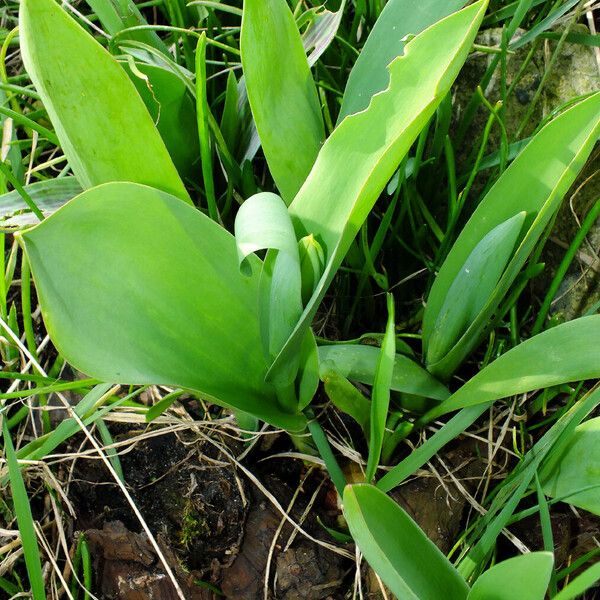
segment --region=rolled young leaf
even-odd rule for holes
[[[385,91],[375,96],[366,110],[344,120],[323,145],[309,176],[289,208],[298,239],[312,233],[325,251],[327,264],[323,275],[299,322],[271,369],[268,376],[273,376],[297,353],[305,332],[309,326],[324,295],[352,242],[381,192],[414,141],[450,88],[467,56],[486,9],[487,0],[482,0],[437,23],[407,44],[405,54],[390,64],[390,85]]]
[[[149,185],[168,192],[186,201],[191,202],[183,184],[148,111],[130,79],[115,59],[52,0],[22,0],[20,7],[20,33],[22,56],[25,67],[42,99],[73,172],[84,189],[112,181],[129,181]]]
[[[311,169],[325,137],[322,115],[315,84],[309,67],[299,31],[286,0],[244,0],[240,46],[243,69],[250,105],[262,147],[274,180],[281,195],[288,204],[292,201]]]
[[[343,511],[353,538],[363,555],[393,594],[404,600],[466,600],[469,587],[450,562],[401,507],[380,490],[369,484],[346,486],[343,497]]]
[[[235,239],[206,216],[165,192],[132,183],[113,183],[89,189],[35,227],[19,235],[31,265],[47,330],[59,351],[75,367],[101,380],[135,384],[163,384],[195,390],[217,403],[245,411],[277,426],[292,430],[301,430],[306,420],[299,414],[287,414],[278,407],[273,388],[264,382],[266,363],[262,350],[257,314],[259,259],[249,257],[254,275],[246,278],[238,272]]]

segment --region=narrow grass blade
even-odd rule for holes
[[[483,573],[474,583],[468,595],[468,600],[512,600],[518,595],[519,600],[544,600],[550,579],[554,562],[553,554],[549,552],[532,552],[499,563]]]
[[[555,327],[529,339],[502,355],[472,378],[447,400],[427,413],[423,421],[429,421],[449,412],[469,406],[488,403],[498,399],[542,388],[574,381],[600,377],[600,314],[574,320]]]
[[[433,330],[450,288],[469,256],[485,236],[496,227],[521,211],[525,211],[528,216],[526,224],[527,229],[499,282],[486,304],[450,352],[440,361],[429,366],[430,371],[443,379],[447,378],[476,346],[480,342],[491,317],[514,281],[575,178],[587,159],[600,133],[600,92],[581,102],[563,113],[540,131],[504,172],[479,205],[462,231],[437,275],[429,295],[423,321],[423,344],[426,354]]]
[[[360,484],[345,487],[343,499],[343,511],[353,538],[368,562],[395,596],[404,600],[465,600],[468,592],[468,586],[448,560],[403,509],[376,487],[366,484]]]
[[[350,380],[368,385],[373,385],[375,378],[375,373],[379,356],[379,349],[375,346],[356,344],[336,344],[319,347],[320,366],[323,377],[331,370]],[[404,392],[442,401],[447,399],[450,395],[448,389],[414,361],[402,354],[395,355],[391,384],[391,390],[399,392]]]
[[[197,126],[199,137],[199,141],[204,189],[207,201],[209,216],[217,223],[219,218],[216,201],[214,181],[212,167],[212,156],[209,126],[209,108],[207,96],[206,49],[206,35],[203,31],[197,43],[195,59],[196,75],[196,98]]]
[[[240,44],[243,68],[250,105],[265,156],[278,189],[287,204],[291,202],[311,170],[325,136],[319,100],[298,29],[286,0],[245,0]]]
[[[26,69],[42,99],[70,165],[81,185],[85,188],[112,181],[130,181],[150,185],[168,192],[188,202],[189,197],[154,124],[133,84],[115,59],[52,0],[23,0],[20,5],[20,35],[22,55]]]
[[[366,109],[373,95],[385,89],[389,81],[388,65],[398,56],[402,54],[405,44],[404,38],[408,35],[417,35],[441,19],[460,9],[466,4],[466,0],[422,0],[417,3],[407,0],[389,0],[377,20],[348,78],[338,119],[338,124],[347,116]]]
[[[258,282],[261,262],[253,256],[249,259],[254,275],[246,278],[238,272],[235,240],[229,233],[200,212],[164,192],[132,183],[112,183],[88,190],[20,238],[28,254],[47,330],[62,355],[75,366],[101,380],[141,384],[162,384],[195,390],[216,403],[243,410],[275,425],[294,431],[302,428],[306,420],[299,414],[285,414],[276,405],[273,387],[264,383],[266,364],[262,350],[257,313]]]
[[[3,420],[3,433],[5,458],[8,466],[9,476],[14,509],[17,520],[31,590],[34,600],[45,600],[46,596],[40,558],[40,550],[38,544],[29,500],[8,428],[5,420]]]
[[[369,451],[365,478],[367,482],[371,482],[374,478],[380,460],[384,437],[390,399],[390,391],[395,361],[395,315],[393,294],[387,293],[387,301],[388,317],[385,334],[382,343],[375,373],[372,392],[370,420]]]
[[[583,593],[594,585],[600,578],[600,562],[597,562],[578,576],[560,591],[552,600],[573,600],[580,597]]]
[[[325,252],[327,264],[323,275],[295,330],[269,372],[271,377],[296,354],[305,331],[309,326],[324,295],[352,242],[380,194],[414,141],[450,88],[468,54],[487,5],[485,1],[480,1],[437,23],[407,44],[405,54],[390,65],[390,83],[386,91],[376,95],[366,110],[343,121],[326,141],[309,176],[291,205],[290,210],[298,238],[313,234]]]

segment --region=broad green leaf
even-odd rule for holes
[[[373,95],[385,89],[389,82],[388,66],[397,56],[401,55],[405,46],[406,35],[417,35],[441,19],[460,9],[466,4],[466,0],[421,0],[417,2],[410,0],[389,0],[377,20],[349,76],[343,98],[342,105],[338,119],[338,124],[347,116],[366,109]]]
[[[577,319],[557,326],[525,341],[502,355],[472,378],[444,402],[427,413],[426,420],[436,418],[446,413],[466,407],[489,402],[510,396],[573,381],[600,377],[600,314]]]
[[[427,363],[435,363],[442,359],[478,315],[485,305],[497,284],[512,254],[525,219],[525,213],[521,212],[497,226],[486,235],[482,239],[473,250],[450,286],[443,305],[438,314],[427,348]]]
[[[561,498],[563,501],[600,516],[600,417],[595,417],[578,426],[565,447],[561,448],[561,453],[550,462],[547,469],[543,466],[540,475],[544,493],[553,498]]]
[[[242,62],[249,102],[264,153],[276,184],[287,205],[291,202],[309,173],[325,137],[323,121],[318,96],[295,20],[285,0],[245,0],[240,43]]]
[[[169,70],[160,66],[140,63],[135,63],[135,72],[131,68],[131,64],[126,62],[121,65],[126,69],[139,94],[144,102],[181,177],[187,180],[197,181],[200,170],[198,133],[197,128],[195,102],[181,77]]]
[[[251,197],[243,203],[238,211],[235,222],[235,236],[240,267],[243,273],[250,274],[251,268],[246,259],[252,253],[266,249],[273,249],[277,252],[269,254],[262,266],[259,305],[260,321],[264,348],[267,356],[272,360],[282,347],[302,312],[301,287],[301,272],[299,252],[294,230],[286,205],[280,197],[270,192],[262,192]]]
[[[261,346],[257,310],[259,259],[249,259],[255,276],[243,277],[237,269],[235,240],[229,233],[198,211],[164,192],[134,183],[111,183],[86,191],[39,225],[21,235],[31,266],[48,332],[62,355],[77,368],[101,380],[138,384],[163,384],[196,390],[215,402],[251,413],[266,421],[291,430],[301,429],[305,421],[302,416],[283,413],[276,404],[273,388],[264,383],[266,366]]]
[[[86,189],[109,181],[129,181],[150,185],[190,202],[189,197],[155,126],[134,85],[115,59],[52,0],[22,0],[20,7],[20,34],[22,55],[25,67],[42,99],[69,163],[80,183]]]
[[[388,292],[387,299],[388,320],[375,371],[372,392],[370,418],[369,450],[365,478],[367,482],[371,482],[374,478],[381,456],[390,400],[390,392],[396,355],[395,338],[395,315],[393,295]]]
[[[475,211],[462,231],[437,275],[429,295],[423,321],[423,350],[428,351],[429,339],[451,286],[471,253],[484,237],[496,227],[521,211],[525,211],[532,221],[493,293],[480,313],[450,352],[440,361],[429,366],[430,371],[443,378],[448,377],[480,341],[490,318],[515,279],[590,153],[600,133],[600,92],[577,104],[546,125],[531,141],[496,182]]]
[[[388,89],[374,97],[367,110],[345,119],[325,142],[307,179],[289,209],[298,238],[313,234],[324,250],[327,264],[323,275],[295,330],[269,372],[271,377],[296,354],[304,334],[352,242],[381,192],[416,138],[450,88],[468,54],[487,6],[486,0],[480,1],[437,23],[407,44],[405,54],[390,65],[390,84]]]
[[[468,592],[468,586],[449,561],[400,506],[373,485],[359,484],[345,487],[343,499],[343,511],[351,533],[361,552],[392,593],[403,600],[465,600]]]
[[[308,407],[315,395],[319,384],[319,358],[317,345],[313,332],[309,328],[303,342],[299,358],[300,362],[300,366],[298,376],[298,410],[301,411]]]
[[[373,385],[375,372],[380,349],[371,345],[353,344],[336,344],[319,347],[319,353],[322,376],[329,371],[333,371],[351,380],[368,385]],[[391,383],[391,389],[398,392],[404,392],[418,395],[442,401],[447,399],[450,395],[446,387],[415,362],[403,354],[396,354]]]
[[[517,597],[521,600],[544,600],[552,572],[554,561],[553,553],[547,552],[532,552],[500,562],[482,574],[474,583],[468,595],[468,600],[513,600]]]
[[[5,459],[7,463],[14,509],[18,527],[33,600],[44,600],[46,596],[40,558],[40,551],[37,541],[34,523],[29,500],[7,424],[3,418],[3,440]]]
[[[81,186],[74,177],[70,176],[46,180],[24,186],[25,190],[45,216],[48,216],[82,191]],[[37,223],[38,219],[25,202],[17,191],[14,190],[0,196],[0,227],[12,227]]]

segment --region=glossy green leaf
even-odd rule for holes
[[[374,94],[385,89],[389,81],[388,65],[398,56],[402,54],[405,44],[404,38],[408,35],[417,35],[441,19],[458,10],[466,4],[466,0],[421,0],[417,2],[410,0],[389,0],[377,20],[349,76],[343,98],[342,105],[338,119],[338,124],[345,117],[365,109]]]
[[[428,352],[429,339],[451,286],[471,253],[484,237],[496,227],[521,211],[525,211],[532,221],[493,293],[483,309],[451,351],[440,362],[429,365],[429,370],[443,378],[448,377],[480,341],[489,320],[521,269],[589,155],[600,133],[600,93],[588,98],[566,111],[543,128],[524,149],[497,181],[479,205],[462,231],[441,268],[429,294],[423,322],[423,349]]]
[[[324,375],[329,371],[334,371],[351,380],[368,385],[373,385],[375,372],[380,349],[374,346],[358,344],[336,344],[319,347],[319,352],[322,375]],[[438,400],[445,400],[451,395],[446,387],[415,362],[403,354],[396,354],[391,383],[391,389],[398,392],[404,392],[418,395]]]
[[[48,216],[82,191],[81,186],[74,177],[70,176],[46,180],[24,186],[25,190],[45,216]],[[21,196],[18,191],[14,190],[0,196],[0,227],[13,227],[31,224],[36,224],[39,220],[31,210]]]
[[[196,390],[215,402],[251,413],[266,421],[291,430],[301,429],[304,423],[303,416],[283,413],[277,406],[272,387],[263,383],[266,366],[261,346],[257,310],[259,259],[249,258],[255,276],[245,277],[238,272],[235,239],[206,216],[166,193],[133,183],[111,183],[86,191],[36,227],[21,235],[30,261],[47,330],[62,355],[77,368],[102,380],[136,384],[164,384]]]
[[[518,394],[573,381],[600,377],[600,314],[577,319],[557,326],[525,341],[502,355],[482,370],[465,384],[447,400],[427,413],[426,419],[432,419],[448,412]]]
[[[468,592],[468,586],[448,560],[401,507],[377,488],[367,484],[360,484],[345,487],[343,499],[343,511],[353,538],[366,559],[394,595],[405,600],[465,600]]]
[[[310,324],[324,295],[352,242],[381,192],[416,138],[450,88],[468,54],[487,6],[486,0],[480,1],[437,23],[407,44],[405,54],[390,65],[390,84],[388,89],[374,97],[368,109],[344,120],[325,142],[307,179],[289,209],[299,238],[312,233],[325,251],[327,264],[323,275],[297,326],[270,371],[271,377],[296,354],[306,329]]]
[[[298,410],[301,411],[308,407],[315,395],[319,384],[319,358],[317,345],[313,332],[309,328],[302,345],[299,359],[300,365],[298,376]]]
[[[389,408],[391,386],[396,355],[395,336],[395,313],[393,295],[388,292],[387,299],[388,320],[375,371],[371,401],[369,447],[368,459],[365,474],[366,481],[371,482],[374,478],[380,460]]]
[[[52,0],[22,0],[20,8],[20,33],[22,56],[26,69],[42,99],[69,163],[80,183],[86,189],[109,181],[129,181],[150,185],[190,202],[188,195],[149,113],[131,81],[115,59]]]
[[[578,426],[567,445],[561,449],[560,456],[555,457],[546,468],[542,467],[540,478],[544,492],[550,497],[559,498],[568,503],[600,516],[600,417],[595,417]]]
[[[286,0],[245,0],[240,45],[244,75],[250,105],[262,147],[272,175],[283,198],[288,205],[297,193],[311,169],[325,137],[323,121],[318,96],[297,26]]]
[[[513,600],[517,597],[521,600],[544,600],[552,572],[554,561],[553,553],[547,552],[532,552],[500,562],[485,572],[475,581],[468,595],[468,600]]]
[[[479,314],[495,288],[512,254],[525,219],[525,213],[521,212],[497,226],[484,236],[471,253],[449,288],[444,303],[439,312],[429,340],[427,351],[427,363],[435,363],[443,358]]]

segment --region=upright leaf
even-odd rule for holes
[[[295,330],[272,368],[272,374],[297,353],[299,345],[325,293],[353,240],[387,182],[449,89],[465,60],[485,12],[486,0],[480,1],[437,23],[407,44],[405,54],[390,65],[390,85],[386,91],[375,96],[368,109],[345,120],[326,141],[309,176],[291,205],[290,210],[298,239],[312,233],[325,251],[327,264],[323,275]]]
[[[465,600],[468,592],[468,586],[449,561],[401,507],[376,487],[366,484],[346,486],[343,498],[343,511],[353,538],[366,559],[396,597],[407,600]]]
[[[478,315],[489,299],[497,284],[512,254],[526,215],[522,211],[491,230],[475,247],[452,283],[436,320],[428,346],[427,363],[435,363],[442,359]]]
[[[243,68],[250,105],[264,153],[276,184],[284,200],[289,204],[297,193],[312,167],[325,136],[319,100],[298,29],[293,16],[285,0],[244,0],[244,6],[240,44]]]
[[[468,596],[468,600],[512,600],[517,597],[521,600],[544,600],[550,579],[554,562],[553,554],[549,552],[532,552],[506,560],[495,565],[490,569],[484,572],[474,583]]]
[[[490,317],[496,309],[528,257],[590,153],[600,133],[600,92],[579,103],[555,119],[542,129],[517,157],[497,181],[479,205],[462,231],[437,275],[429,295],[423,321],[423,345],[426,352],[438,317],[452,285],[469,256],[484,237],[496,227],[523,210],[530,216],[531,222],[498,284],[480,313],[453,348],[443,359],[428,367],[437,376],[448,377],[479,342]]]
[[[238,272],[234,237],[206,216],[166,193],[133,183],[111,183],[88,190],[21,237],[30,261],[47,330],[62,355],[75,366],[101,380],[137,384],[164,384],[196,390],[217,403],[245,411],[278,426],[294,430],[302,429],[303,416],[283,413],[276,404],[273,388],[264,383],[266,365],[262,350],[257,314],[259,259],[249,258],[255,276],[245,277]]]
[[[385,89],[389,81],[388,65],[404,51],[406,35],[417,35],[438,21],[456,11],[466,4],[466,0],[421,0],[417,2],[410,0],[389,0],[377,20],[349,76],[344,93],[338,123],[347,116],[366,109],[373,95]]]
[[[52,0],[22,0],[20,8],[21,49],[25,67],[44,103],[70,165],[82,186],[86,188],[112,181],[129,181],[146,184],[161,189],[189,202],[189,197],[160,136],[134,85],[114,58]]]

